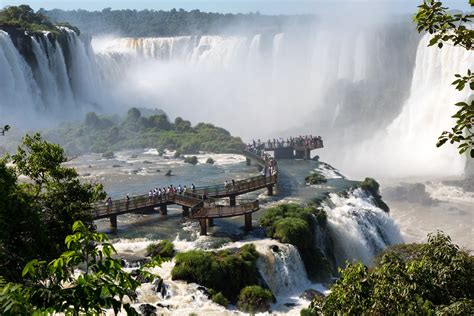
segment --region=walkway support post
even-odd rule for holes
[[[203,236],[207,235],[207,226],[206,219],[199,219],[200,225],[200,235]]]
[[[212,218],[208,218],[207,221],[207,226],[209,227],[213,227],[214,225],[214,219]]]
[[[230,204],[228,205],[232,206],[236,206],[236,196],[234,195],[230,195],[232,196],[229,196]]]
[[[189,207],[185,206],[182,207],[183,211],[182,214],[184,217],[188,217],[189,215]]]
[[[273,185],[271,185],[267,187],[267,195],[269,196],[273,196]]]
[[[110,219],[111,229],[112,233],[113,232],[117,231],[117,216],[115,215],[111,215],[109,219]]]
[[[164,216],[165,215],[167,215],[167,205],[165,204],[166,205],[161,205],[160,208],[160,214]]]
[[[247,166],[251,166],[251,159],[247,158],[246,159],[246,164]]]
[[[252,230],[252,214],[250,213],[246,213],[245,216],[245,230],[248,231]]]

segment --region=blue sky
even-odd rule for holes
[[[329,7],[334,8],[343,4],[347,4],[361,6],[367,5],[385,8],[390,11],[401,12],[414,12],[417,5],[423,0],[307,0],[196,0],[178,0],[174,1],[166,0],[84,0],[80,1],[74,0],[0,0],[0,7],[11,5],[28,4],[35,9],[43,8],[50,9],[56,8],[65,9],[75,9],[98,10],[108,7],[115,9],[135,9],[139,10],[144,9],[169,10],[173,8],[183,8],[187,10],[196,9],[200,9],[201,11],[243,13],[258,11],[267,14],[290,14],[313,13],[320,12]],[[451,8],[465,10],[469,10],[468,0],[445,0],[444,3]]]

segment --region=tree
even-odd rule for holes
[[[429,46],[437,45],[440,49],[445,45],[450,45],[462,47],[467,50],[472,50],[474,43],[474,30],[469,25],[474,17],[474,14],[452,14],[448,12],[448,8],[443,6],[442,1],[432,0],[425,0],[423,4],[419,6],[419,9],[413,20],[417,23],[417,29],[419,33],[425,31],[432,35]],[[472,96],[468,101],[456,103],[458,110],[453,116],[457,121],[450,131],[445,131],[438,137],[437,148],[443,145],[448,141],[452,144],[457,143],[460,155],[469,151],[471,158],[474,158],[474,99]],[[474,73],[468,68],[466,75],[456,74],[453,84],[457,90],[461,91],[467,87],[474,92]],[[474,7],[474,2],[470,0],[469,3]]]
[[[45,142],[38,133],[32,136],[25,136],[12,159],[15,167],[7,167],[7,157],[0,161],[0,227],[0,274],[10,280],[19,281],[21,268],[28,260],[35,259],[48,260],[55,257],[65,250],[63,240],[70,233],[73,223],[77,220],[81,220],[92,228],[92,218],[89,210],[92,203],[104,198],[105,194],[102,185],[82,184],[75,169],[62,166],[67,159],[61,146]],[[28,182],[18,183],[19,175],[27,176]]]
[[[401,247],[396,247],[387,251],[382,255],[372,270],[360,263],[348,264],[345,269],[340,271],[342,277],[331,287],[331,293],[326,297],[315,299],[310,306],[302,315],[320,315],[351,314],[386,315],[413,314],[428,315],[438,313],[445,315],[466,315],[474,313],[474,258],[462,251],[452,243],[450,237],[440,232],[428,235],[428,243],[407,248]]]
[[[42,312],[48,314],[63,313],[67,315],[92,314],[98,315],[103,313],[105,309],[113,309],[116,315],[122,308],[130,315],[139,315],[128,303],[123,303],[126,297],[133,301],[136,297],[135,289],[141,284],[134,279],[127,272],[123,271],[119,260],[113,258],[115,250],[104,234],[92,232],[82,222],[78,221],[73,224],[73,234],[66,237],[65,242],[67,249],[60,257],[55,259],[50,262],[35,260],[30,261],[25,267],[22,274],[26,281],[24,285],[0,281],[0,315],[31,315]],[[75,271],[78,267],[82,267],[79,276],[75,276]]]

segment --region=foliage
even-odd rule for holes
[[[161,153],[165,149],[176,150],[176,155],[189,154],[195,154],[200,151],[204,151],[220,153],[241,152],[244,146],[240,138],[231,136],[228,131],[210,124],[200,123],[193,127],[189,121],[177,118],[174,123],[169,122],[168,117],[164,114],[152,115],[148,117],[142,116],[140,111],[136,108],[131,108],[125,118],[99,116],[94,113],[88,113],[83,123],[68,123],[55,130],[50,130],[45,134],[47,138],[63,145],[67,151],[73,154],[79,154],[89,152],[96,152],[103,153],[109,151],[115,151],[134,148],[157,148]]]
[[[325,212],[321,209],[319,209],[313,205],[302,206],[295,203],[283,203],[268,209],[260,220],[260,225],[265,227],[266,233],[268,237],[277,239],[284,243],[289,243],[298,248],[308,274],[311,279],[319,281],[326,281],[332,273],[329,261],[324,256],[321,250],[312,242],[315,237],[315,226],[325,227],[327,218]]]
[[[208,159],[207,157],[206,164],[214,164],[215,162],[210,156]]]
[[[153,243],[147,246],[146,252],[146,256],[155,257],[159,257],[163,259],[172,259],[175,253],[174,246],[172,242],[168,240],[163,240],[158,243]]]
[[[413,20],[417,23],[417,28],[418,32],[426,31],[432,35],[429,46],[437,45],[441,49],[445,44],[450,45],[463,47],[467,50],[472,50],[474,42],[474,31],[470,25],[474,14],[452,14],[448,13],[448,8],[443,6],[442,1],[432,0],[425,0],[423,4],[419,6],[419,9]],[[458,110],[453,116],[457,121],[450,131],[444,131],[438,139],[437,148],[443,145],[448,141],[452,144],[457,143],[460,155],[469,151],[471,158],[474,158],[474,100],[471,96],[471,99],[464,102],[457,103]],[[474,75],[469,68],[466,75],[456,74],[456,78],[453,84],[457,90],[462,91],[467,86],[472,92],[474,89]],[[470,1],[470,5],[474,6],[474,2]]]
[[[36,258],[44,260],[49,260],[59,255],[65,248],[63,241],[70,231],[74,222],[79,219],[91,227],[92,223],[91,216],[89,210],[90,204],[106,197],[101,185],[85,184],[81,183],[75,169],[65,167],[61,165],[67,160],[61,147],[44,141],[39,134],[25,136],[17,150],[16,154],[11,157],[15,167],[6,167],[7,159],[0,160],[0,172],[2,176],[0,183],[0,250],[0,274],[8,280],[18,281],[20,277],[21,267],[28,261]],[[18,183],[19,175],[26,176],[28,180],[24,183]]]
[[[389,212],[389,208],[387,204],[383,201],[379,191],[380,186],[378,182],[375,179],[366,177],[358,186],[361,188],[371,194],[374,199],[374,202],[377,207],[388,213]]]
[[[196,156],[187,156],[186,158],[185,156],[184,162],[189,164],[196,165],[198,162],[198,160]]]
[[[273,298],[272,292],[257,285],[254,286],[248,286],[242,289],[239,295],[238,304],[238,308],[243,311],[249,313],[258,313],[268,311],[270,308],[270,303],[272,302]]]
[[[311,185],[323,183],[327,182],[327,180],[323,175],[318,172],[313,171],[307,176],[305,178],[306,183],[313,184]]]
[[[47,31],[53,34],[58,35],[60,31],[45,15],[39,12],[35,13],[33,9],[27,5],[22,5],[18,6],[8,6],[1,10],[0,11],[0,26],[5,25],[18,27],[32,32],[40,32]],[[69,24],[61,24],[61,26],[66,26],[74,30],[79,34],[79,30],[73,27]]]
[[[207,13],[196,10],[186,11],[182,9],[173,9],[169,11],[141,10],[113,10],[107,7],[101,11],[93,11],[79,10],[65,11],[56,9],[52,10],[40,10],[39,12],[48,16],[54,21],[68,21],[78,26],[81,30],[90,34],[104,34],[119,33],[123,36],[130,37],[161,37],[186,35],[203,35],[239,33],[257,34],[263,32],[271,32],[276,33],[281,32],[282,25],[286,23],[299,24],[311,22],[311,16],[300,15],[295,17],[282,15],[280,16],[262,15],[258,13],[238,14]]]
[[[474,260],[452,243],[449,237],[440,232],[428,236],[428,243],[415,246],[402,247],[398,246],[387,251],[379,258],[375,267],[371,270],[359,263],[347,265],[345,269],[341,271],[341,277],[333,286],[329,295],[324,298],[315,299],[311,304],[305,315],[334,314],[366,314],[379,315],[422,314],[427,315],[431,314],[466,315],[472,313],[474,306]]]
[[[212,252],[197,250],[182,253],[178,253],[175,257],[175,265],[172,271],[172,278],[198,283],[224,295],[229,300],[235,302],[240,291],[244,286],[257,284],[258,278],[258,272],[256,266],[256,261],[258,258],[258,254],[253,244],[244,245],[244,246],[234,253],[229,250],[223,250],[216,252]]]
[[[228,306],[230,302],[229,301],[222,293],[223,292],[219,292],[213,295],[212,296],[212,300],[213,302],[222,306],[226,307]]]
[[[126,297],[132,300],[136,298],[135,288],[140,284],[127,273],[123,271],[119,260],[113,258],[114,248],[108,241],[105,235],[91,232],[82,222],[78,221],[73,224],[73,234],[66,237],[65,242],[68,249],[60,257],[49,262],[36,260],[30,261],[25,267],[22,274],[27,281],[24,285],[9,283],[0,284],[0,310],[2,315],[34,314],[39,312],[54,313],[64,313],[68,315],[89,314],[101,314],[106,309],[112,308],[116,314],[123,308],[130,315],[139,315],[128,303],[124,303]],[[74,270],[79,266],[84,270],[76,277]]]
[[[7,131],[10,130],[10,126],[8,125],[3,126],[5,127],[0,128],[0,133],[3,137]]]

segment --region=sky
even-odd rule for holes
[[[67,10],[77,9],[94,10],[101,10],[108,7],[115,9],[135,9],[140,10],[144,9],[167,10],[174,8],[182,8],[186,10],[198,9],[207,12],[234,13],[245,13],[258,11],[263,14],[294,14],[317,13],[329,7],[333,8],[345,4],[361,6],[367,5],[387,8],[392,11],[408,13],[416,11],[416,7],[422,0],[310,0],[198,0],[178,0],[174,1],[166,0],[81,0],[83,1],[72,0],[0,0],[0,7],[11,5],[27,4],[36,10],[40,8],[51,9],[57,8]],[[449,7],[453,9],[466,10],[472,9],[468,4],[468,0],[445,0],[444,3]]]

